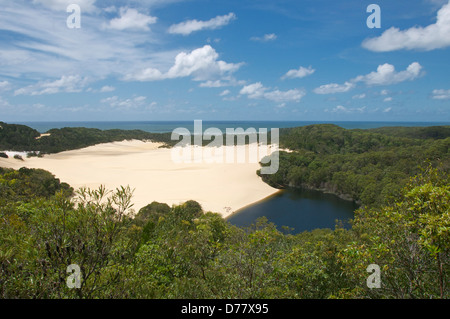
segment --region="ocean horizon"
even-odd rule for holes
[[[202,121],[203,129],[215,127],[225,132],[226,128],[242,128],[247,129],[252,127],[256,129],[263,128],[271,129],[272,128],[282,128],[297,127],[318,124],[334,124],[346,129],[369,129],[383,127],[393,127],[397,126],[410,127],[416,127],[439,126],[450,125],[450,122],[402,122],[394,121],[390,122],[372,121],[260,121],[246,121],[242,120],[238,121],[226,120],[227,121],[211,120]],[[186,128],[192,132],[194,128],[194,120],[190,121],[35,121],[7,122],[11,124],[19,124],[26,125],[42,133],[44,133],[51,129],[58,129],[66,127],[79,127],[94,128],[104,130],[114,129],[129,130],[140,130],[153,133],[165,133],[170,132],[179,127]]]

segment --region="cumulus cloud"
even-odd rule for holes
[[[325,94],[342,93],[347,92],[356,86],[354,85],[356,84],[349,82],[345,82],[343,85],[334,83],[323,85],[313,90],[316,94]]]
[[[170,26],[168,32],[172,34],[188,35],[194,32],[206,29],[211,29],[211,30],[219,28],[228,24],[232,21],[236,19],[236,15],[232,12],[226,15],[218,16],[207,21],[191,20],[186,21],[181,23]]]
[[[88,78],[83,78],[78,75],[71,75],[67,76],[63,76],[59,79],[54,81],[41,81],[33,85],[22,88],[15,90],[14,95],[35,95],[54,94],[63,92],[70,93],[81,92],[88,82]]]
[[[111,86],[104,86],[98,91],[101,93],[110,92],[115,91],[115,87]]]
[[[299,69],[292,69],[287,72],[282,78],[283,79],[302,78],[311,75],[315,72],[315,69],[314,69],[310,66],[307,68],[300,66]]]
[[[147,31],[151,29],[147,26],[156,23],[157,19],[156,17],[146,15],[138,12],[138,10],[131,8],[120,8],[120,17],[112,19],[105,27],[111,29],[120,30],[124,30],[128,29],[133,30],[140,30]]]
[[[277,39],[277,35],[273,33],[269,33],[271,34],[266,34],[262,37],[253,37],[249,38],[253,41],[255,41],[264,42],[273,41]]]
[[[218,60],[219,54],[209,45],[205,45],[204,47],[196,49],[190,52],[182,52],[177,55],[173,66],[168,71],[164,73],[157,69],[153,68],[146,68],[134,74],[129,74],[125,76],[125,80],[147,81],[151,81],[167,79],[172,79],[192,76],[195,81],[211,81],[215,78],[231,74],[239,69],[242,64],[227,63],[221,60]]]
[[[406,50],[411,50],[415,49],[428,51],[443,48],[450,46],[450,1],[437,12],[437,18],[436,23],[423,27],[419,26],[404,30],[403,31],[396,27],[392,27],[384,32],[381,36],[363,41],[362,46],[369,50],[377,52],[385,52],[405,49]]]
[[[221,96],[225,96],[230,94],[231,93],[230,90],[227,89],[223,91],[218,95]]]
[[[243,87],[240,92],[241,95],[247,95],[251,99],[258,99],[262,98],[279,103],[284,102],[298,102],[306,95],[305,90],[293,89],[286,91],[281,91],[277,89],[275,90],[270,90],[270,88],[264,87],[261,82],[257,82]]]
[[[442,100],[450,99],[450,89],[448,90],[440,89],[436,89],[432,91],[432,97],[433,99]]]
[[[369,86],[374,85],[388,85],[416,79],[421,75],[422,67],[418,62],[413,62],[408,66],[406,70],[398,72],[395,71],[395,67],[392,65],[387,63],[378,66],[377,71],[368,74],[363,76],[359,76],[352,81],[356,82],[363,81]]]
[[[413,80],[423,75],[423,67],[417,62],[413,62],[408,66],[406,70],[398,72],[396,71],[394,66],[387,63],[378,66],[376,71],[370,73],[365,75],[361,75],[342,84],[338,84],[334,83],[323,85],[313,90],[317,94],[323,94],[344,93],[354,88],[358,82],[362,82],[369,86],[398,84],[397,83]],[[387,90],[383,90],[381,94],[387,94]]]

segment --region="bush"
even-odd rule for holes
[[[2,152],[0,152],[0,158],[8,158],[8,155],[6,153]]]
[[[23,162],[23,160],[22,156],[21,156],[17,154],[13,156],[15,157],[14,158],[18,160],[22,160]]]

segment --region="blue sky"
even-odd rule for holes
[[[144,0],[122,1],[92,0],[0,0],[0,121],[175,120],[273,120],[322,121],[450,121],[450,0],[372,0],[368,1],[288,0],[269,1],[263,0]],[[366,10],[371,3],[380,6],[381,28],[369,28],[366,22],[371,13]],[[74,11],[66,12],[69,4],[77,4],[81,10],[80,28],[70,28],[66,20]]]

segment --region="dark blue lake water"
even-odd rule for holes
[[[275,224],[281,232],[283,226],[287,226],[293,229],[292,234],[313,230],[319,228],[327,228],[334,229],[337,220],[341,221],[346,229],[351,227],[349,222],[354,216],[354,212],[358,207],[355,203],[341,199],[334,195],[311,190],[289,190],[284,190],[262,201],[238,211],[227,219],[231,224],[242,227],[246,227],[255,222],[257,218],[264,216],[271,222]]]

